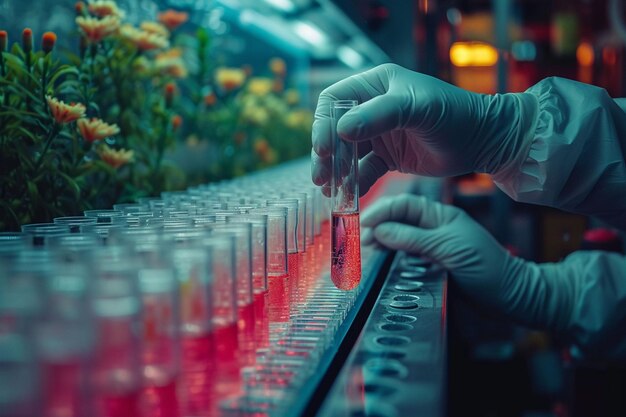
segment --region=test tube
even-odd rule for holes
[[[173,271],[165,265],[154,265],[152,254],[148,254],[149,249],[144,247],[142,253],[146,261],[139,271],[139,284],[142,312],[140,332],[141,336],[141,359],[143,379],[142,405],[144,409],[144,415],[165,415],[174,417],[178,416],[177,379],[179,375],[179,328],[178,307],[179,295]],[[162,254],[163,248],[155,244],[152,249],[155,255]]]
[[[226,216],[226,223],[241,222],[251,224],[252,271],[253,302],[254,306],[255,326],[255,341],[257,347],[263,347],[269,343],[269,320],[267,306],[268,291],[267,270],[267,238],[268,216],[261,214],[252,214],[243,213]]]
[[[97,259],[96,274],[90,286],[90,299],[96,335],[95,348],[91,360],[90,373],[91,405],[92,409],[90,415],[96,417],[120,417],[139,415],[139,402],[142,384],[140,356],[141,351],[140,344],[141,340],[137,330],[141,328],[140,310],[141,306],[138,294],[136,267],[120,253],[116,254],[109,253],[102,259]],[[119,255],[119,259],[114,260]]]
[[[332,161],[331,194],[331,235],[332,239],[331,258],[331,278],[336,287],[343,290],[351,290],[357,287],[361,279],[360,229],[359,210],[358,167],[357,143],[343,140],[337,133],[337,123],[342,116],[358,104],[353,100],[340,100],[331,102],[330,107],[331,125]]]
[[[268,256],[267,260],[268,282],[268,311],[270,323],[285,322],[289,321],[289,301],[288,281],[289,277],[288,273],[287,240],[287,225],[288,207],[274,206],[276,207],[268,207],[258,208],[251,211],[252,213],[265,214],[268,220],[267,227],[267,246]]]

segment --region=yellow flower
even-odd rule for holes
[[[230,91],[235,89],[241,86],[244,82],[246,77],[245,73],[242,69],[236,68],[217,68],[215,75],[216,84],[220,86],[224,91]]]
[[[169,30],[163,25],[159,23],[151,21],[145,21],[140,24],[140,29],[152,34],[161,36],[169,39],[170,34]]]
[[[272,73],[277,76],[284,76],[286,72],[286,65],[284,60],[276,57],[277,58],[272,58],[269,62],[269,66]]]
[[[149,75],[153,68],[152,62],[144,56],[140,56],[134,60],[132,64],[134,70],[137,74],[142,75]]]
[[[245,106],[242,112],[242,118],[246,121],[252,124],[261,126],[266,124],[269,120],[270,116],[268,111],[264,107],[250,106]]]
[[[56,122],[60,124],[65,124],[78,119],[84,116],[86,109],[84,105],[79,103],[73,103],[67,104],[62,101],[47,95],[46,99],[51,112]]]
[[[133,161],[134,155],[134,151],[130,150],[121,149],[115,150],[111,148],[105,144],[104,144],[98,148],[98,153],[101,159],[106,163],[112,167],[116,169],[128,163]]]
[[[88,6],[89,12],[94,15],[101,18],[107,16],[115,16],[120,18],[124,18],[124,12],[120,9],[114,1],[110,0],[96,0],[90,2]]]
[[[175,47],[164,51],[163,51],[157,54],[155,59],[174,58],[178,58],[182,57],[183,51],[180,47]]]
[[[169,41],[165,37],[144,31],[133,27],[129,25],[125,25],[121,27],[120,32],[121,36],[131,42],[139,49],[144,51],[158,49],[163,49],[169,47]]]
[[[293,89],[288,89],[290,90],[286,90],[284,94],[285,100],[289,105],[293,105],[297,104],[300,100],[299,94],[297,90]]]
[[[271,92],[272,88],[272,80],[267,78],[259,77],[252,77],[248,83],[247,88],[250,93],[258,96],[262,96],[266,95]]]
[[[120,131],[119,127],[115,124],[109,125],[100,119],[94,118],[90,119],[82,118],[77,121],[78,129],[86,142],[91,143],[97,140],[101,140],[119,133]]]
[[[100,19],[90,17],[80,16],[75,19],[76,22],[88,40],[93,43],[98,43],[103,39],[115,33],[120,28],[120,18],[117,16],[110,15]]]
[[[158,20],[163,24],[170,30],[173,30],[188,20],[188,13],[184,12],[178,12],[172,9],[169,9],[164,12],[158,13]]]
[[[155,67],[160,73],[171,76],[175,78],[184,78],[189,74],[183,60],[177,57],[170,57],[158,55],[155,60]]]
[[[289,112],[286,116],[285,121],[286,125],[292,128],[304,127],[312,125],[312,119],[311,115],[308,111],[304,110],[294,110],[296,111]]]

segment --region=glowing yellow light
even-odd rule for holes
[[[453,65],[460,67],[475,66],[491,66],[495,65],[498,59],[498,54],[496,49],[492,46],[486,43],[478,42],[454,42],[450,49],[450,59]]]
[[[592,66],[594,59],[594,53],[593,48],[591,44],[587,42],[581,42],[577,48],[576,53],[576,57],[578,62],[580,66]]]

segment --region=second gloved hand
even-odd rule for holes
[[[478,94],[461,89],[438,79],[391,64],[385,64],[371,70],[345,79],[324,90],[319,97],[312,134],[312,179],[318,185],[328,185],[330,178],[331,137],[329,107],[332,100],[358,100],[359,106],[344,115],[338,122],[338,132],[342,139],[359,142],[360,164],[360,190],[363,195],[379,177],[389,170],[432,176],[452,176],[476,171],[492,173],[508,163],[524,147],[529,145],[537,111],[537,100],[534,95],[525,93],[497,95]]]
[[[451,277],[466,294],[497,313],[506,315],[521,324],[547,329],[559,334],[579,348],[585,357],[626,359],[626,336],[623,331],[626,320],[626,281],[623,274],[626,269],[626,256],[619,254],[600,251],[577,251],[557,263],[535,263],[512,256],[484,229],[463,211],[455,207],[436,203],[414,194],[380,200],[364,213],[361,222],[369,239],[387,247],[425,256],[440,264],[450,272]]]
[[[455,207],[432,202],[423,197],[411,195],[405,195],[398,197],[381,199],[363,214],[361,224],[366,230],[363,236],[386,247],[424,256],[441,265],[451,273],[452,278],[467,295],[499,313],[505,314],[524,324],[561,331],[569,327],[573,305],[572,280],[562,279],[555,269],[555,264],[538,265],[512,256],[481,226],[463,211]]]

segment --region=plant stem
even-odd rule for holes
[[[48,83],[47,76],[49,60],[49,56],[47,54],[43,59],[42,78],[41,91],[42,89],[41,95],[42,93],[42,102],[46,103],[46,99],[47,81]]]
[[[32,58],[30,50],[29,52],[26,52],[25,57],[25,63],[27,71],[27,72],[30,76],[32,68]],[[28,112],[31,112],[31,100],[29,96],[26,96],[26,108]],[[31,84],[30,77],[26,77],[26,86],[27,90],[31,91]]]
[[[53,140],[57,135],[60,131],[61,126],[55,122],[52,127],[48,132],[48,135],[45,143],[44,148],[38,158],[34,168],[34,176],[36,176],[43,161],[43,159],[49,148]]]

